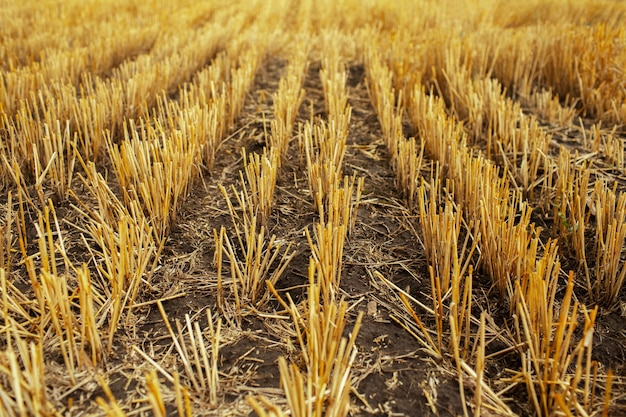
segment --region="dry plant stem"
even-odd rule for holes
[[[522,326],[518,331],[526,345],[526,349],[520,352],[523,363],[523,370],[521,374],[525,380],[531,398],[541,415],[552,415],[563,403],[567,408],[574,407],[586,413],[592,412],[596,405],[588,402],[587,397],[591,384],[591,355],[593,331],[597,308],[589,313],[576,302],[572,302],[574,284],[571,272],[562,303],[557,312],[553,298],[544,294],[555,294],[556,280],[541,276],[539,270],[538,275],[531,277],[530,285],[521,295],[518,307],[518,312]],[[584,312],[584,322],[583,337],[578,343],[574,344],[573,336],[579,311]],[[579,392],[579,384],[584,384],[585,388],[584,392]],[[575,365],[575,373],[569,376],[570,368]]]
[[[257,219],[256,211],[253,200],[243,182],[243,189],[239,194],[233,185],[232,190],[237,200],[240,210],[235,209],[228,193],[224,187],[220,185],[220,190],[227,203],[235,232],[237,250],[223,228],[219,235],[214,230],[214,237],[217,245],[223,245],[215,253],[225,255],[229,261],[232,292],[235,297],[236,317],[240,320],[243,315],[267,302],[269,296],[265,283],[268,279],[272,284],[276,283],[295,254],[289,243],[283,251],[283,245],[278,243],[275,235],[268,237],[265,229]],[[222,261],[218,261],[218,288],[223,288],[221,269]]]
[[[215,250],[213,262],[216,267],[217,285],[217,299],[218,311],[224,315],[225,299],[223,288],[222,270],[223,266],[223,256],[224,240],[226,236],[226,229],[222,226],[219,233],[214,229],[213,231]],[[238,297],[237,292],[234,296]],[[239,301],[237,297],[235,301]]]
[[[308,67],[308,62],[307,58],[309,49],[309,39],[305,37],[300,43],[286,70],[285,76],[280,79],[278,90],[273,96],[274,110],[274,119],[271,123],[271,127],[269,141],[271,151],[278,155],[278,169],[282,165],[287,155],[290,140],[298,110],[302,102],[305,93],[302,87],[303,77]]]
[[[485,365],[485,337],[486,317],[486,313],[482,311],[480,319],[480,325],[478,331],[478,349],[476,355],[476,362],[475,366],[476,376],[475,380],[476,384],[476,388],[474,394],[475,413],[479,415],[481,414],[483,399],[482,400],[483,392],[483,380]]]
[[[8,192],[7,201],[6,205],[7,209],[6,216],[4,224],[0,225],[0,268],[7,270],[11,270],[13,242],[13,234],[12,230],[14,222],[13,203],[13,196],[12,192]]]
[[[100,407],[107,417],[126,417],[126,414],[121,407],[115,398],[112,392],[108,383],[102,376],[98,376],[99,385],[102,389],[106,397],[106,400],[100,396],[96,398],[96,401],[99,407]]]
[[[45,205],[46,199],[44,185],[50,186],[59,200],[66,200],[73,177],[76,159],[76,137],[70,132],[70,123],[60,122],[53,109],[43,109],[38,105],[43,98],[33,96],[31,100],[36,104],[32,107],[23,103],[16,120],[3,118],[1,124],[8,131],[7,148],[2,154],[5,164],[14,165],[21,171],[21,176],[28,175],[38,195],[40,204]],[[33,119],[32,114],[37,114]]]
[[[272,210],[274,194],[278,173],[277,169],[279,155],[274,151],[270,149],[269,156],[265,148],[262,155],[254,154],[247,157],[244,147],[242,150],[242,157],[245,162],[245,179],[249,189],[249,194],[252,201],[252,206],[259,217],[262,225],[267,229],[267,222]],[[242,184],[245,182],[240,172],[240,180]]]
[[[604,180],[597,181],[590,192],[591,169],[585,164],[576,168],[568,151],[562,151],[558,158],[559,174],[555,182],[557,199],[553,206],[553,215],[555,219],[555,228],[559,235],[566,239],[581,264],[585,274],[587,289],[594,302],[610,305],[614,305],[626,275],[621,255],[626,247],[626,198],[622,192],[618,194],[608,186]],[[586,232],[592,216],[595,216],[595,235],[593,239],[593,251],[589,254],[590,242]],[[596,261],[594,268],[590,269],[590,260]],[[573,159],[578,159],[576,154]]]
[[[623,255],[626,251],[626,193],[622,192],[618,194],[613,190],[609,189],[603,182],[597,182],[594,189],[594,205],[596,217],[595,255],[596,259],[594,291],[595,299],[607,305],[613,305],[617,300],[626,276],[626,263],[623,259]]]
[[[80,329],[81,351],[86,352],[91,351],[90,360],[91,358],[91,365],[96,365],[102,357],[103,351],[102,343],[100,333],[100,326],[96,320],[97,316],[94,306],[95,305],[93,294],[95,290],[92,286],[90,273],[86,264],[83,264],[81,269],[77,270],[77,275],[79,299],[79,307],[81,312]]]
[[[148,389],[147,397],[148,401],[151,406],[152,411],[155,417],[166,417],[166,410],[164,400],[162,394],[160,385],[156,371],[153,370],[145,376],[146,381],[146,385]]]
[[[343,251],[346,234],[346,228],[342,225],[335,227],[331,225],[323,226],[319,223],[315,225],[314,234],[316,243],[314,243],[307,228],[305,232],[312,253],[312,257],[320,269],[320,284],[324,300],[332,300],[338,292],[342,269]]]
[[[286,417],[290,414],[284,412],[277,406],[271,403],[271,401],[264,397],[256,398],[250,395],[246,397],[246,401],[254,411],[260,417]]]
[[[176,404],[179,417],[192,417],[192,411],[189,393],[186,386],[181,385],[180,380],[179,374],[175,372],[174,377],[174,386],[176,398]]]
[[[44,359],[44,351],[41,342],[28,342],[15,331],[7,334],[7,341],[9,345],[6,350],[0,352],[0,356],[5,364],[0,369],[0,373],[6,382],[0,385],[0,411],[4,415],[28,416],[30,412],[34,415],[51,415],[55,412],[53,406],[49,403],[46,391],[46,379]]]
[[[207,398],[211,407],[217,407],[217,393],[219,389],[218,363],[221,326],[221,319],[214,325],[211,313],[207,308],[208,340],[211,346],[210,355],[205,342],[205,337],[199,326],[198,322],[191,323],[189,315],[185,316],[186,329],[183,329],[178,321],[176,322],[177,334],[173,330],[160,299],[157,303],[159,310],[185,370],[185,374],[189,380],[191,387],[195,393]]]
[[[415,208],[420,179],[424,149],[423,141],[418,153],[415,137],[408,140],[400,138],[397,141],[397,154],[394,159],[397,185],[402,191],[403,196],[406,201],[409,208]]]
[[[303,313],[288,296],[289,304],[281,300],[282,305],[287,306],[295,327],[297,339],[302,350],[306,371],[304,377],[295,364],[288,365],[284,358],[279,358],[279,368],[281,376],[281,383],[284,388],[291,414],[297,416],[346,416],[350,408],[349,396],[350,390],[350,371],[356,356],[355,342],[362,318],[362,314],[359,315],[348,340],[342,337],[346,322],[347,303],[343,299],[339,302],[334,298],[323,300],[319,283],[321,279],[321,269],[315,260],[311,259],[309,267],[309,277],[308,300]]]
[[[124,199],[127,206],[133,201],[140,201],[145,212],[153,227],[156,242],[161,243],[168,234],[171,222],[175,220],[177,213],[191,183],[195,170],[196,144],[185,139],[180,132],[169,136],[155,119],[155,127],[149,126],[142,121],[138,127],[132,121],[124,126],[125,139],[119,147],[108,138],[107,144],[117,177],[124,194]]]
[[[416,335],[414,335],[423,347],[427,349],[431,354],[433,356],[437,358],[441,358],[443,357],[441,348],[442,344],[438,337],[443,333],[438,329],[437,334],[438,338],[437,342],[433,341],[428,331],[410,304],[405,294],[401,292],[397,293],[403,304],[419,328],[426,340],[424,341]],[[440,317],[442,315],[433,313],[436,317]]]
[[[587,289],[591,295],[593,288],[587,258],[585,233],[589,220],[591,212],[588,208],[590,198],[589,193],[589,187],[591,171],[586,164],[576,167],[572,162],[572,156],[567,150],[561,150],[557,162],[557,177],[555,183],[556,198],[552,206],[555,232],[565,240],[571,248],[584,269],[586,280]],[[577,159],[576,153],[573,159]]]

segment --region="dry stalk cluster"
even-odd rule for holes
[[[110,139],[107,141],[109,153],[126,205],[130,205],[132,201],[140,201],[146,215],[153,227],[155,241],[161,243],[168,234],[171,222],[175,221],[178,210],[186,195],[194,174],[197,150],[195,143],[190,141],[178,131],[168,136],[156,120],[155,126],[144,124],[137,126],[131,121],[123,127],[125,140],[118,147]]]
[[[213,408],[218,406],[219,380],[218,366],[222,319],[214,320],[210,309],[206,310],[207,326],[202,330],[198,321],[193,321],[187,313],[185,317],[185,322],[183,326],[177,319],[175,332],[160,301],[157,301],[158,307],[176,351],[181,360],[184,371],[184,378],[182,382],[178,374],[173,375],[158,365],[156,367],[160,372],[170,383],[174,384],[177,395],[176,403],[180,410],[182,405],[179,393],[182,387],[186,395],[193,394]],[[137,350],[143,356],[147,356],[144,352]],[[150,358],[149,358],[150,363],[157,363]],[[159,381],[155,377],[153,381]],[[161,398],[155,395],[155,399]]]
[[[62,124],[56,115],[56,109],[47,109],[40,107],[42,103],[33,96],[33,108],[23,102],[15,120],[8,117],[6,113],[0,115],[0,130],[5,130],[8,134],[0,147],[2,168],[0,171],[6,179],[2,182],[7,185],[6,177],[10,177],[17,186],[33,184],[41,206],[45,205],[46,198],[44,186],[49,187],[60,201],[67,198],[73,177],[76,160],[76,153],[77,137],[70,132],[69,122]]]
[[[300,133],[300,139],[306,153],[309,185],[314,202],[317,207],[320,221],[313,226],[314,242],[307,228],[306,234],[313,257],[322,270],[320,286],[325,300],[334,298],[339,288],[342,268],[343,252],[346,237],[355,225],[364,179],[345,176],[342,181],[343,171],[342,167],[350,121],[351,109],[347,99],[346,82],[346,73],[337,51],[329,46],[330,53],[320,73],[328,116],[328,122],[307,122]]]
[[[586,280],[585,285],[592,302],[610,306],[615,304],[626,276],[623,255],[626,251],[626,194],[610,187],[604,179],[598,179],[592,187],[590,183],[593,170],[587,164],[577,165],[574,161],[578,159],[576,154],[573,158],[569,152],[561,151],[558,161],[558,174],[554,184],[555,196],[552,206],[555,233],[567,243],[567,247],[578,260]]]
[[[510,300],[512,312],[526,309],[536,314],[538,305],[554,306],[555,300],[548,288],[555,289],[557,281],[559,266],[555,241],[550,242],[541,255],[538,232],[530,221],[531,209],[518,192],[511,192],[507,180],[500,177],[498,169],[490,162],[468,150],[466,135],[461,125],[447,116],[443,101],[425,93],[424,87],[415,86],[409,95],[409,114],[413,125],[425,140],[425,152],[439,161],[449,179],[445,186],[464,210],[472,228],[471,233],[480,238],[480,266],[487,272],[502,295]],[[449,265],[469,266],[453,259],[466,251],[467,241],[462,245],[464,251],[440,249],[443,241],[446,246],[458,241],[456,226],[460,224],[450,205],[445,205],[442,214],[432,209],[433,201],[427,206],[422,200],[420,217],[431,268],[432,295],[438,335],[443,333],[443,317],[450,317],[450,351],[456,360],[460,382],[464,368],[461,361],[468,345],[463,343],[463,336],[469,337],[471,314],[471,274],[469,281],[459,282],[460,276],[452,272],[456,279],[450,293],[445,294],[447,280],[441,280],[441,275],[447,277],[446,271],[455,270]],[[547,415],[559,409],[575,406],[582,410],[591,410],[608,405],[602,401],[590,403],[568,393],[566,383],[570,383],[570,369],[565,365],[551,382],[552,393],[542,392],[552,401],[548,407],[539,408],[540,399],[533,400],[536,410]],[[373,102],[379,111],[383,131],[390,130],[393,113],[380,103],[396,103],[396,97],[387,80],[387,98],[370,86]],[[527,376],[526,382],[531,398],[535,398],[537,381],[532,375],[542,375],[548,368],[544,357],[532,361],[535,369],[526,368],[522,373]],[[385,81],[385,67],[370,56],[368,70],[373,79]],[[543,287],[543,291],[533,293],[531,302],[524,291],[536,280],[542,280],[551,284]],[[533,341],[525,339],[530,334],[518,332],[520,353],[525,358]],[[426,339],[421,342],[432,346],[434,352],[441,355],[441,338],[436,343],[426,334]],[[589,384],[594,374],[582,372],[572,389],[577,390],[579,381]],[[452,297],[448,312],[443,309],[442,302],[448,296]],[[476,374],[481,374],[485,358],[478,358]],[[569,353],[578,348],[568,341],[563,349]],[[407,307],[424,332],[423,325],[406,301]],[[432,197],[439,187],[433,183],[429,188]],[[576,305],[574,309],[576,315],[587,310]],[[556,315],[551,315],[548,320],[551,327]],[[585,359],[588,366],[592,364],[590,357]],[[485,334],[482,327],[477,335]],[[556,397],[563,400],[557,405]]]
[[[430,185],[431,193],[428,197],[424,184],[419,190],[419,213],[421,229],[424,240],[430,272],[432,297],[436,313],[438,344],[439,352],[443,351],[442,344],[444,309],[444,303],[450,298],[449,304],[460,311],[460,316],[449,318],[457,321],[456,326],[459,330],[465,330],[464,337],[465,341],[463,358],[466,359],[470,340],[469,333],[470,329],[472,281],[470,263],[480,237],[477,232],[472,239],[472,231],[468,229],[464,241],[460,242],[460,234],[462,230],[462,213],[454,207],[454,202],[446,201],[440,210],[436,194],[439,186],[433,182]]]
[[[602,128],[602,121],[592,125],[587,133],[582,120],[579,119],[581,126],[580,130],[583,136],[583,145],[592,152],[596,152],[603,156],[608,164],[612,167],[623,173],[626,167],[625,162],[625,153],[626,147],[624,139],[619,137],[616,133],[618,126],[615,124],[611,130]]]
[[[486,140],[486,157],[495,159],[509,171],[515,186],[530,192],[543,181],[542,175],[548,168],[547,153],[552,136],[543,130],[534,116],[525,116],[520,103],[507,98],[500,83],[496,80],[489,78],[489,73],[482,73],[477,69],[485,66],[485,62],[475,62],[463,57],[462,51],[467,50],[460,42],[451,46],[449,52],[445,57],[445,68],[443,72],[446,82],[442,88],[449,92],[450,110],[458,120],[465,123],[468,134],[468,146],[480,141]]]
[[[527,347],[521,355],[523,369],[510,380],[525,381],[532,402],[538,415],[553,415],[558,411],[567,413],[574,409],[577,415],[588,415],[589,411],[601,405],[605,416],[608,411],[608,397],[598,399],[597,394],[601,383],[598,379],[598,364],[592,360],[593,334],[597,308],[589,311],[572,299],[574,285],[572,272],[570,274],[565,293],[560,305],[555,302],[558,283],[558,262],[553,266],[548,265],[541,260],[538,266],[538,273],[530,276],[525,288],[520,290],[521,296],[517,308],[516,332],[520,343]],[[582,336],[578,342],[573,338],[574,332],[579,324],[578,315],[583,315],[583,325]],[[611,376],[610,370],[606,384],[606,390],[610,392]],[[547,268],[546,274],[539,268]]]
[[[419,146],[415,138],[406,139],[403,133],[402,120],[404,111],[401,92],[396,99],[396,92],[393,86],[393,78],[391,72],[382,64],[381,59],[376,49],[371,49],[366,52],[368,79],[368,90],[370,94],[371,100],[375,107],[383,133],[383,137],[391,158],[390,163],[393,170],[396,174],[396,183],[399,190],[408,204],[409,208],[415,207],[417,203],[417,194],[420,183],[424,141]]]
[[[215,261],[217,268],[218,284],[218,298],[219,306],[223,314],[235,317],[239,323],[243,315],[253,312],[269,300],[269,293],[266,286],[268,283],[275,284],[283,273],[295,253],[291,248],[291,244],[284,245],[273,235],[269,236],[268,231],[259,218],[259,207],[255,205],[253,198],[243,180],[240,185],[243,189],[239,192],[233,184],[230,190],[235,199],[237,208],[233,203],[227,189],[220,185],[220,190],[227,203],[233,226],[234,237],[230,238],[226,232],[226,228],[222,227],[219,232],[214,229],[214,238],[216,246]],[[232,305],[228,303],[223,290],[224,285],[222,275],[223,260],[224,256],[228,261],[231,278],[228,283],[235,301],[234,311],[230,311]],[[270,166],[273,170],[276,166]]]
[[[455,122],[443,115],[443,104],[426,95],[423,89],[416,88],[410,102],[411,117],[420,132],[434,142],[441,141],[432,147],[427,142],[425,150],[436,158],[447,162],[447,171],[453,182],[452,187],[458,203],[464,207],[469,219],[477,222],[477,229],[480,233],[481,267],[487,272],[502,295],[509,299],[512,312],[525,307],[534,314],[536,305],[554,306],[555,300],[548,289],[556,287],[556,281],[543,287],[543,292],[534,292],[532,302],[523,291],[534,280],[540,279],[549,282],[555,270],[558,275],[559,266],[555,241],[549,242],[541,255],[538,231],[530,221],[531,209],[518,192],[510,193],[508,182],[500,177],[491,164],[480,157],[473,157],[457,136],[447,137],[446,132],[459,130],[448,127]],[[577,407],[587,412],[608,405],[599,399],[593,404],[565,394],[566,384],[570,379],[569,369],[565,367],[558,375],[558,380],[552,380],[555,389],[548,395],[551,399],[562,395],[568,400],[562,403],[553,403],[549,408],[534,408],[543,414],[570,407]],[[530,394],[534,397],[535,380],[528,375],[540,371],[528,368],[526,383]],[[547,366],[544,358],[535,362],[543,374]],[[524,358],[532,342],[527,340],[520,353]],[[585,373],[580,377],[587,382],[593,374]],[[569,352],[576,348],[568,343],[563,349]],[[576,311],[587,311],[582,307],[576,306]],[[530,333],[520,336],[520,341]],[[442,150],[447,154],[438,156]],[[453,143],[462,143],[454,147]],[[439,124],[432,122],[439,119]]]
[[[550,89],[538,91],[535,87],[528,97],[520,97],[521,102],[526,106],[534,110],[534,112],[539,119],[548,123],[551,125],[568,127],[572,126],[577,113],[574,105],[562,104],[558,95],[555,95]]]
[[[4,364],[0,369],[0,406],[5,414],[13,416],[40,415],[51,415],[55,412],[55,408],[50,401],[46,388],[48,381],[46,377],[43,346],[41,341],[29,341],[27,336],[21,334],[15,328],[11,330],[6,329],[5,334],[7,342],[7,347],[0,352],[0,357]],[[5,270],[0,268],[0,279],[5,283]]]
[[[280,79],[277,92],[273,95],[274,115],[274,120],[271,121],[269,141],[270,149],[279,155],[278,161],[281,166],[286,157],[291,139],[296,117],[305,93],[302,87],[303,78],[307,71],[308,65],[308,54],[310,47],[310,39],[304,38],[299,41],[296,50],[290,60],[285,75]]]
[[[34,294],[33,302],[27,301],[23,293],[7,283],[3,269],[3,311],[8,321],[22,319],[22,322],[13,326],[16,343],[20,343],[20,338],[32,338],[31,349],[38,349],[35,344],[41,344],[41,349],[48,354],[53,352],[60,355],[68,373],[69,384],[75,384],[79,375],[101,362],[103,355],[103,347],[101,336],[100,310],[105,301],[92,285],[90,273],[86,265],[76,268],[68,258],[59,222],[53,205],[50,201],[41,213],[35,226],[38,236],[37,242],[39,251],[35,254],[25,257],[26,268]],[[26,247],[25,237],[20,234],[20,247]],[[11,341],[12,336],[10,331],[7,335],[7,342]],[[23,306],[18,306],[18,302],[24,302]],[[30,325],[30,330],[26,331],[26,325]],[[9,300],[9,294],[15,298]],[[28,359],[22,355],[22,360]]]
[[[535,85],[541,85],[549,88],[560,97],[578,100],[583,114],[611,123],[623,123],[626,110],[624,103],[624,93],[617,68],[623,68],[626,57],[623,46],[623,29],[618,25],[599,23],[591,25],[581,25],[572,23],[565,14],[560,22],[508,32],[498,32],[497,39],[500,46],[497,59],[494,59],[493,74],[507,86],[520,88],[520,78],[525,75],[524,87],[528,89]],[[611,13],[612,7],[607,4],[606,12]],[[515,64],[521,64],[521,68],[515,69]],[[623,13],[613,11],[617,17]]]
[[[297,306],[288,294],[286,302],[274,291],[282,305],[290,313],[295,329],[295,336],[301,352],[302,369],[295,363],[289,364],[284,357],[279,357],[279,367],[281,384],[285,392],[290,415],[302,417],[324,416],[339,417],[347,416],[350,410],[351,370],[357,354],[355,342],[361,324],[362,312],[358,317],[348,339],[343,337],[347,322],[348,303],[335,297],[324,298],[322,284],[325,279],[322,267],[313,257],[309,265],[309,281],[307,301],[301,306]],[[248,397],[248,402],[260,416],[284,416],[288,415],[265,398]]]

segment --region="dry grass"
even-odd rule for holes
[[[276,284],[294,255],[290,243],[283,249],[283,244],[277,240],[275,235],[269,235],[257,216],[258,209],[245,187],[239,194],[233,185],[232,191],[241,210],[235,208],[226,189],[220,185],[221,192],[227,202],[235,233],[233,239],[229,238],[224,227],[219,230],[213,230],[216,248],[215,255],[215,262],[217,266],[218,292],[218,298],[223,314],[234,315],[239,322],[242,316],[261,306],[269,300],[269,292],[265,283]],[[223,286],[222,267],[224,256],[228,261],[231,278],[228,283],[235,302],[233,312],[222,291]]]
[[[437,414],[436,389],[392,378],[383,382],[383,359],[390,351],[372,331],[398,324],[417,349],[435,358],[434,366],[420,362],[419,372],[436,367],[459,385],[454,412],[466,415],[617,415],[623,412],[624,372],[616,358],[624,351],[618,316],[623,307],[626,272],[626,202],[624,149],[626,40],[624,4],[607,0],[505,2],[306,0],[248,1],[245,6],[214,1],[115,0],[51,2],[6,0],[0,8],[0,356],[0,414],[9,416],[246,415],[252,410],[262,416],[339,416],[395,412],[389,404],[371,408],[362,383],[369,375],[399,401],[424,391],[428,409]],[[359,277],[372,277],[379,309]],[[241,353],[244,336],[260,344]],[[280,383],[282,388],[258,386],[257,378]],[[402,216],[391,215],[391,205],[401,207]],[[610,333],[600,341],[598,327]]]
[[[290,414],[301,417],[316,416],[347,416],[350,409],[350,377],[351,369],[356,357],[356,338],[363,315],[359,315],[348,340],[342,336],[347,323],[347,315],[348,303],[342,299],[338,301],[333,293],[327,298],[322,289],[328,286],[325,275],[320,264],[312,258],[309,267],[309,284],[306,304],[298,307],[288,295],[288,304],[283,300],[278,298],[292,318],[297,341],[301,349],[301,362],[305,371],[304,376],[296,363],[288,364],[284,357],[279,358],[279,368],[282,386],[285,392]],[[260,415],[286,415],[263,398],[248,398],[249,402]]]

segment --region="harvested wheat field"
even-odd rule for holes
[[[251,0],[230,2],[214,0],[0,0],[0,416],[613,416],[626,415],[626,164],[626,2],[604,0],[446,0]]]

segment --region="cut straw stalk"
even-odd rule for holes
[[[344,66],[339,57],[339,52],[336,43],[330,42],[327,46],[334,49],[325,55],[323,62],[323,66],[320,72],[320,77],[323,87],[326,113],[328,114],[329,121],[335,121],[339,122],[349,107],[348,102],[348,93],[346,89],[347,75]]]
[[[152,371],[146,374],[145,378],[146,382],[146,386],[148,390],[147,395],[147,399],[151,407],[154,417],[165,417],[167,416],[165,404],[165,400],[163,399],[162,390],[158,378],[156,371],[152,369]]]
[[[590,402],[588,395],[597,389],[593,375],[591,358],[593,331],[597,308],[589,313],[584,307],[573,301],[573,273],[570,274],[562,304],[557,308],[554,299],[556,285],[555,272],[548,272],[549,275],[542,275],[542,270],[532,277],[525,292],[520,289],[521,296],[518,305],[518,314],[521,325],[517,323],[517,332],[524,347],[520,352],[523,368],[519,375],[525,382],[530,396],[538,413],[545,416],[552,415],[558,410],[565,412],[570,410],[590,414],[595,410],[606,406],[602,398],[596,397]],[[577,317],[581,311],[584,316],[584,327],[582,339],[574,345],[574,331],[577,325]],[[574,374],[569,373],[575,368]]]
[[[0,227],[0,268],[10,271],[12,262],[12,251],[14,243],[14,237],[13,226],[15,222],[15,216],[13,210],[13,193],[9,192],[7,197],[6,208],[6,216]]]
[[[255,225],[251,227],[237,236],[241,238],[241,245],[235,249],[230,239],[225,232],[225,228],[221,229],[216,245],[221,245],[220,253],[225,254],[228,260],[231,274],[231,290],[235,298],[236,314],[239,318],[247,313],[249,309],[258,308],[269,300],[265,281],[276,283],[285,270],[295,253],[290,251],[291,243],[282,251],[282,244],[277,242],[275,236],[267,237],[265,230],[262,225],[258,231]],[[223,288],[222,277],[218,276],[218,286]],[[225,308],[225,300],[221,300],[221,305]]]
[[[272,149],[268,154],[264,148],[262,155],[254,154],[247,157],[244,147],[242,150],[242,157],[245,162],[245,181],[248,185],[251,199],[251,205],[258,216],[262,225],[267,228],[268,224],[268,220],[271,214],[278,172],[278,164],[279,154]],[[240,171],[240,181],[244,185],[244,178]]]
[[[182,363],[192,392],[208,400],[209,406],[215,408],[218,404],[219,378],[218,370],[219,350],[221,339],[221,330],[222,322],[219,318],[215,324],[210,309],[207,309],[207,330],[201,332],[199,322],[191,322],[189,315],[185,315],[185,328],[181,326],[180,322],[176,321],[177,334],[173,329],[161,302],[157,301],[159,310]],[[208,343],[210,349],[206,348]]]
[[[595,246],[595,281],[593,290],[594,299],[606,305],[614,305],[617,301],[626,277],[626,263],[623,256],[626,251],[626,193],[622,192],[618,194],[613,190],[609,189],[604,182],[598,181],[594,188],[594,204],[593,208],[596,215]]]
[[[161,243],[168,234],[171,223],[176,219],[177,213],[186,194],[195,172],[196,154],[196,144],[188,141],[179,131],[167,136],[157,120],[155,120],[156,127],[148,126],[142,120],[138,126],[132,121],[124,126],[125,139],[119,147],[108,137],[107,144],[117,178],[122,188],[125,202],[128,207],[133,200],[140,201],[147,216],[150,220],[157,243]]]
[[[356,356],[355,342],[362,318],[362,312],[358,317],[349,339],[342,338],[346,323],[347,304],[343,299],[337,302],[336,298],[324,299],[319,282],[322,278],[320,265],[312,258],[309,265],[308,301],[304,310],[296,305],[288,294],[289,305],[280,298],[272,285],[272,291],[291,315],[295,327],[297,340],[302,350],[306,371],[304,376],[295,364],[288,365],[284,358],[279,358],[279,368],[281,376],[281,383],[285,392],[291,415],[305,417],[324,415],[331,416],[346,416],[350,409],[349,395],[350,391],[350,371]],[[248,399],[253,405],[263,410],[270,410],[273,408],[261,405],[268,403],[263,399],[256,401]]]
[[[125,310],[129,312],[138,296],[143,280],[148,281],[156,265],[150,262],[157,258],[162,246],[158,248],[155,243],[153,229],[148,223],[138,202],[133,200],[127,207],[117,198],[101,175],[96,171],[93,162],[84,166],[88,178],[81,178],[88,191],[95,200],[97,207],[92,208],[72,193],[81,207],[74,206],[75,210],[82,216],[86,223],[84,227],[85,243],[92,256],[98,272],[99,282],[91,288],[99,288],[93,296],[103,307],[100,313],[108,316],[108,337],[107,350],[110,354],[113,344],[113,340]],[[92,243],[99,247],[99,251],[92,249]],[[125,317],[130,318],[130,314]]]
[[[308,62],[307,58],[309,47],[309,41],[306,37],[300,43],[286,70],[286,75],[280,79],[277,92],[273,95],[274,113],[274,119],[270,126],[270,135],[269,140],[270,148],[279,155],[278,162],[280,167],[287,156],[287,153],[291,136],[298,110],[302,102],[305,93],[301,86],[304,74],[306,73],[308,66]]]
[[[9,346],[4,351],[0,352],[0,357],[5,365],[0,368],[0,373],[3,377],[3,382],[0,386],[0,414],[8,416],[49,415],[54,414],[54,408],[49,401],[46,388],[46,377],[44,359],[44,350],[41,342],[28,342],[14,330],[11,334],[7,334],[7,342]]]
[[[243,190],[239,193],[233,185],[231,188],[240,209],[236,209],[226,189],[220,185],[220,190],[226,201],[229,209],[235,234],[234,244],[226,233],[226,229],[222,227],[219,233],[214,229],[214,236],[216,247],[215,261],[218,269],[218,289],[219,303],[224,310],[227,306],[221,293],[223,288],[222,273],[222,262],[224,254],[228,260],[231,276],[230,284],[235,300],[235,315],[239,321],[242,316],[248,313],[248,309],[258,308],[268,301],[269,297],[266,286],[266,281],[275,284],[284,272],[295,253],[291,248],[291,242],[283,251],[283,244],[277,241],[276,235],[268,236],[265,228],[257,218],[255,206],[252,197],[242,181]]]

